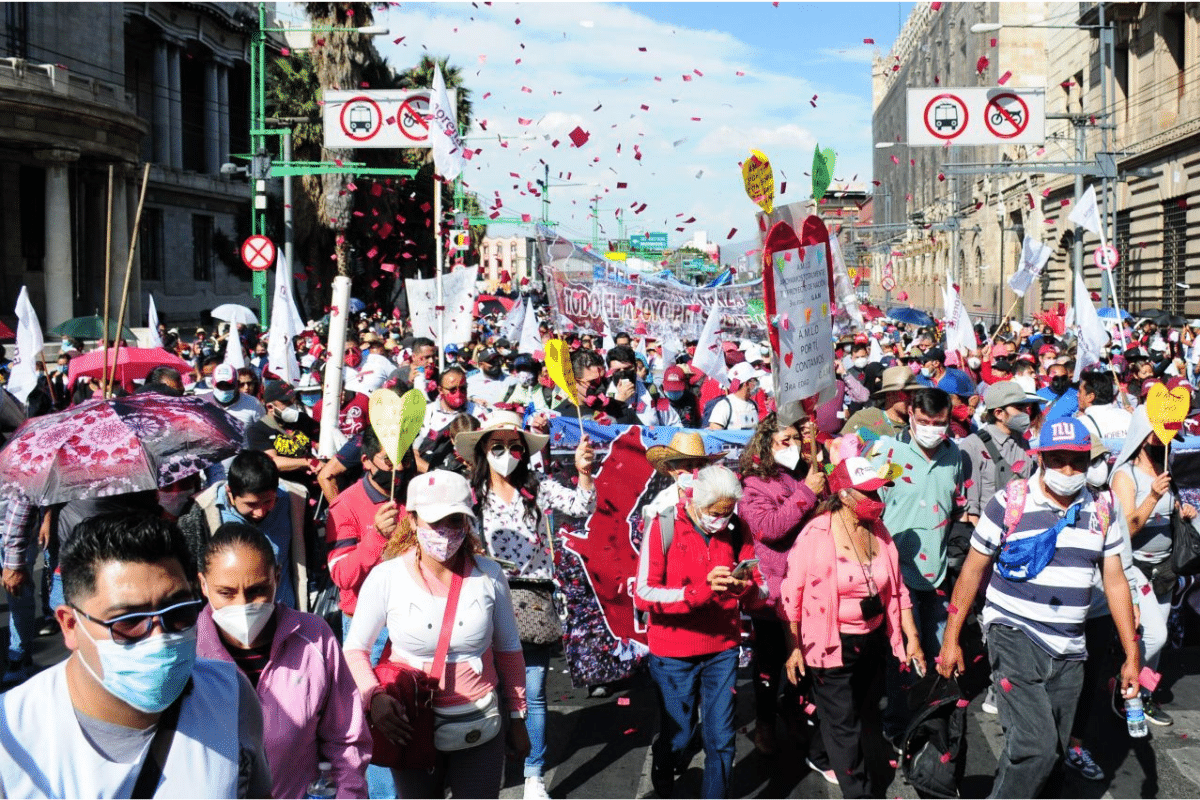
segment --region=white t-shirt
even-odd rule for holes
[[[398,371],[394,363],[384,356],[377,353],[368,353],[364,358],[358,369],[357,383],[349,388],[353,390],[368,395],[382,387],[389,378]]]
[[[744,400],[731,393],[724,398],[729,402],[717,402],[713,408],[710,417],[710,425],[716,425],[727,430],[743,430],[756,428],[759,422],[758,408],[752,401]]]
[[[263,405],[258,399],[239,391],[237,397],[233,403],[227,406],[223,405],[217,401],[215,393],[210,393],[205,396],[208,401],[221,408],[241,422],[247,432],[251,425],[265,414],[265,409]]]

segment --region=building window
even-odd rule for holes
[[[1187,205],[1186,198],[1175,198],[1165,202],[1163,208],[1163,308],[1170,313],[1181,313],[1183,308],[1184,293],[1179,284],[1186,284],[1187,214]]]
[[[1164,84],[1175,83],[1177,99],[1181,100],[1184,94],[1185,80],[1186,30],[1183,3],[1173,3],[1163,9],[1162,38],[1171,60],[1163,65],[1168,69],[1174,68],[1174,76],[1165,77]]]
[[[4,56],[28,59],[28,4],[24,2],[5,2],[4,7]]]
[[[213,259],[212,242],[214,223],[212,216],[198,215],[193,215],[192,219],[193,249],[193,278],[197,281],[212,281],[212,263]]]
[[[41,272],[43,268],[46,220],[45,213],[45,194],[46,170],[32,166],[21,166],[19,170],[19,194],[21,253],[25,261],[26,270],[32,272]]]
[[[165,262],[164,243],[164,225],[162,208],[144,208],[140,225],[138,246],[141,278],[145,280],[162,280],[162,266]]]
[[[1120,293],[1118,299],[1121,308],[1126,308],[1132,304],[1134,291],[1134,278],[1137,271],[1131,262],[1133,254],[1131,248],[1131,229],[1132,215],[1130,211],[1117,211],[1116,218],[1115,247],[1117,248],[1119,259],[1113,277]]]

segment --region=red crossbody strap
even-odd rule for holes
[[[459,598],[465,574],[470,570],[470,555],[464,554],[457,567],[452,573],[452,578],[438,643],[430,675],[434,681],[440,684],[444,670],[449,648]]]

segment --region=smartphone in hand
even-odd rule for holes
[[[741,580],[747,579],[754,568],[759,563],[760,559],[756,558],[752,558],[743,560],[736,565],[732,572],[732,577]]]

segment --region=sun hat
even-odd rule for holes
[[[865,492],[875,491],[884,486],[889,486],[903,472],[899,464],[886,463],[876,466],[863,457],[855,456],[841,461],[830,474],[828,479],[830,490],[836,492],[850,488]]]
[[[883,374],[880,388],[873,393],[874,398],[890,392],[913,391],[924,387],[916,379],[911,369],[906,366],[888,367]]]
[[[706,453],[703,437],[696,431],[680,431],[673,435],[668,445],[657,445],[646,449],[646,458],[656,471],[666,475],[672,461],[705,459],[711,464],[726,457],[726,452]]]
[[[454,472],[439,469],[431,471],[412,480],[407,489],[406,509],[416,514],[423,521],[433,523],[453,514],[463,514],[474,519],[474,510],[472,506],[472,491],[467,478]]]
[[[454,439],[455,452],[468,464],[473,465],[477,443],[486,436],[497,431],[516,431],[521,434],[530,455],[541,451],[549,441],[550,436],[534,433],[524,430],[521,415],[504,409],[497,409],[489,417],[486,423],[478,430],[461,432]]]

